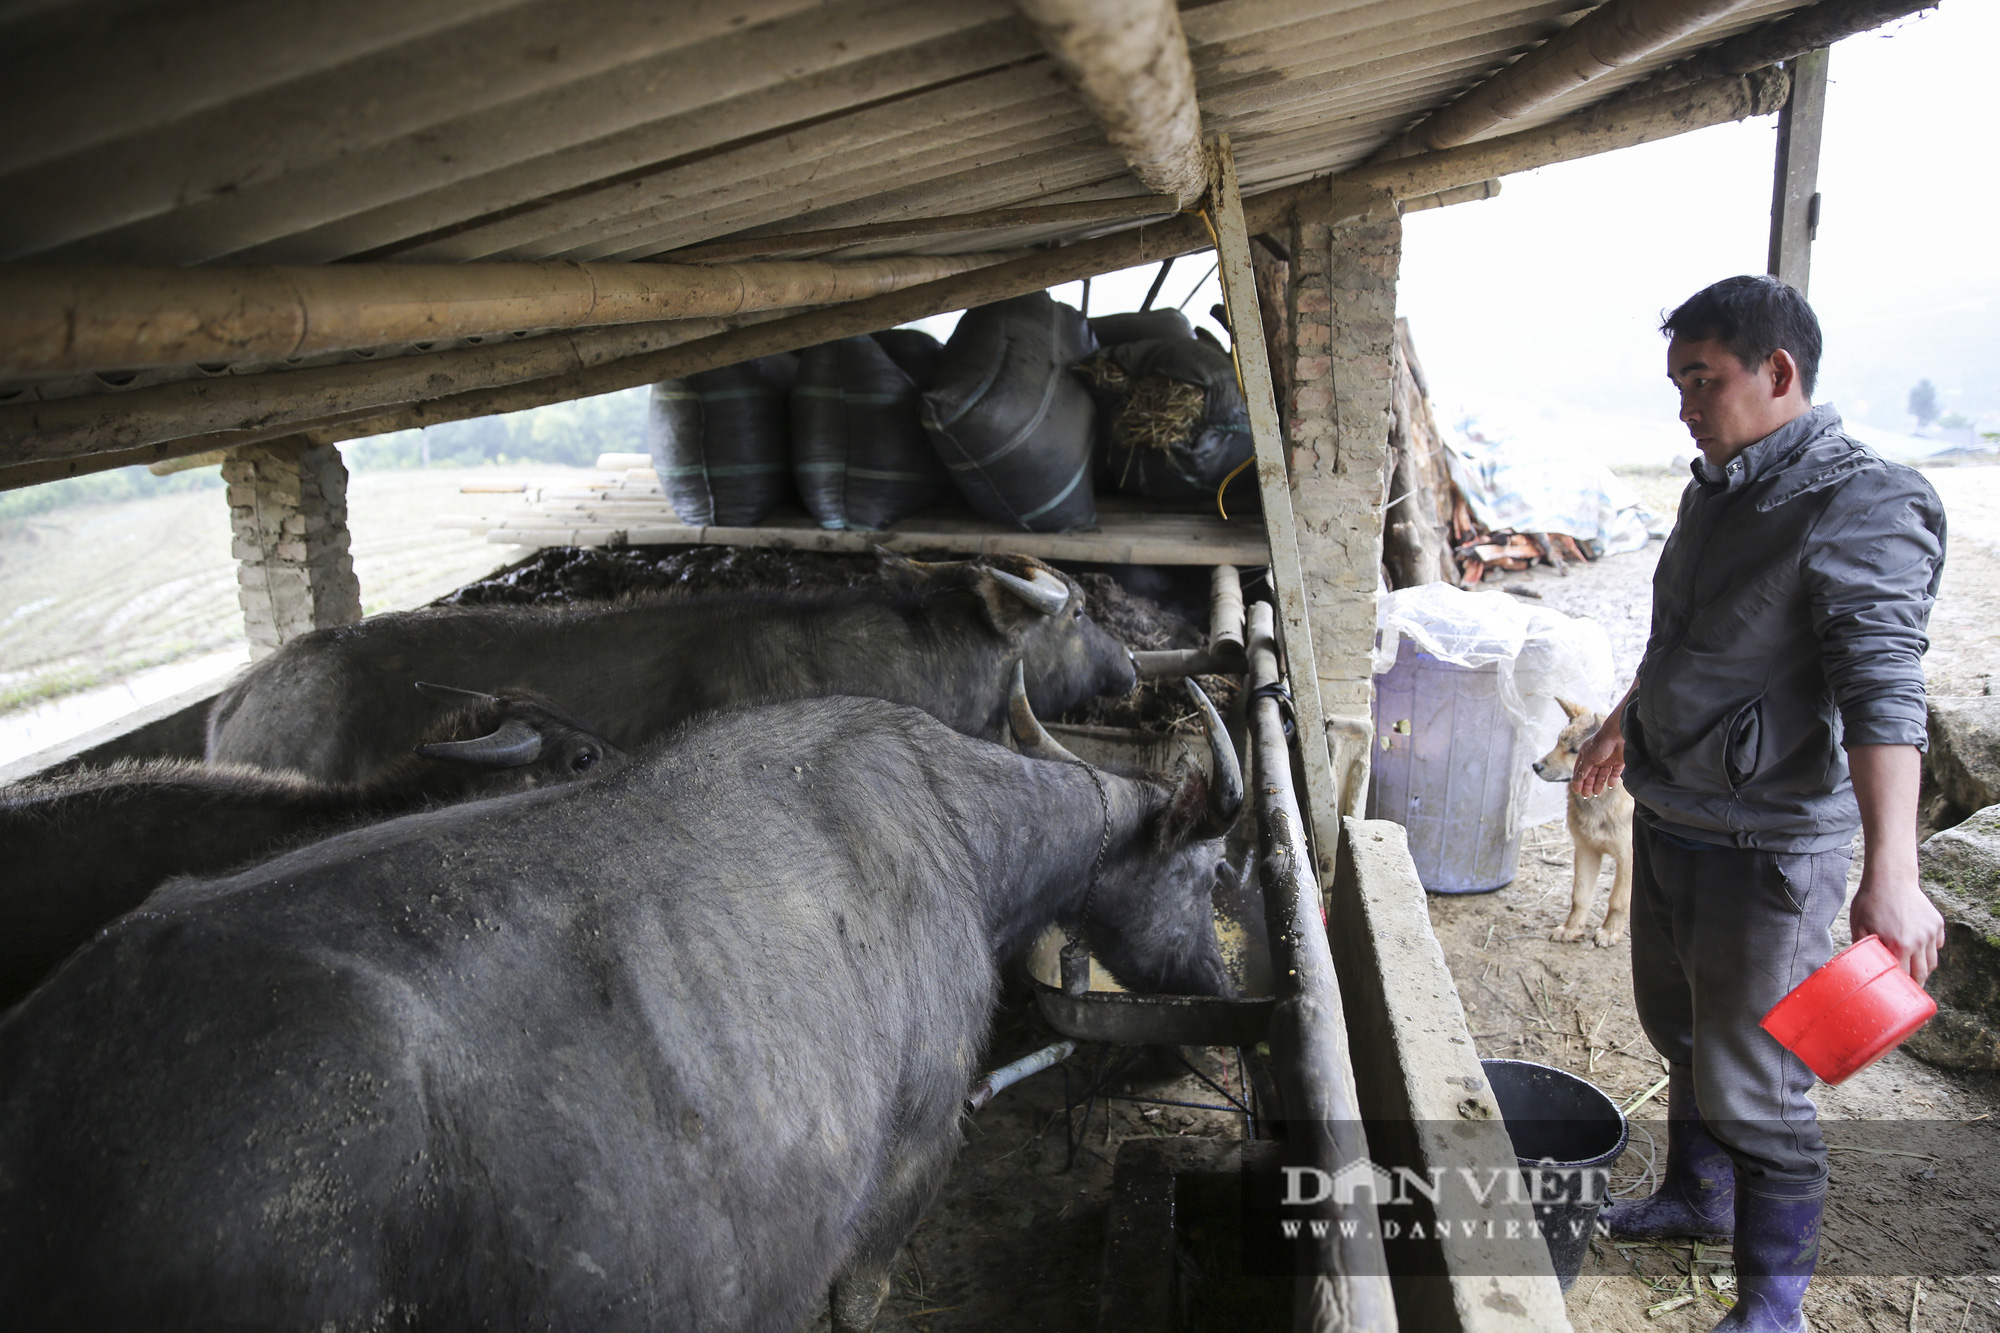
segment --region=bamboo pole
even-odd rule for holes
[[[1636,86],[1613,95],[1599,106],[1607,109],[1645,97],[1653,97],[1712,80],[1736,76],[1792,59],[1922,10],[1935,8],[1938,0],[1820,0],[1781,19],[1722,41],[1662,70]]]
[[[1391,191],[1399,199],[1438,192],[1490,178],[1645,143],[1726,122],[1777,112],[1785,102],[1790,80],[1782,70],[1766,68],[1741,77],[1724,78],[1610,108],[1589,110],[1535,129],[1467,145],[1369,165],[1341,174],[1339,180]]]
[[[933,281],[995,262],[993,255],[903,256],[847,262],[815,260],[713,265],[532,263],[206,267],[202,268],[30,265],[0,267],[0,376],[54,375],[189,364],[303,357],[331,351],[498,334],[517,329],[563,329],[736,315],[752,311],[836,303]]]
[[[1752,0],[1611,0],[1419,123],[1378,155],[1378,162],[1462,145],[1676,41],[1702,29],[1745,7]]]
[[[1247,710],[1260,840],[1259,876],[1274,967],[1285,974],[1268,1033],[1286,1119],[1298,1159],[1330,1176],[1369,1154],[1349,1043],[1345,1008],[1322,911],[1321,887],[1308,850],[1280,705],[1272,690],[1282,689],[1271,604],[1259,601],[1248,607],[1247,630],[1250,688],[1262,692]],[[1296,1275],[1293,1329],[1339,1329],[1351,1333],[1396,1333],[1399,1323],[1372,1191],[1367,1205],[1357,1198],[1333,1208],[1342,1225],[1310,1248],[1315,1271]],[[1301,671],[1294,668],[1292,686],[1297,690]],[[1288,646],[1288,660],[1302,661]]]
[[[1017,5],[1067,81],[1078,92],[1110,142],[1149,191],[1175,198],[1182,208],[1194,204],[1208,189],[1208,172],[1201,145],[1201,125],[1192,66],[1179,14],[1172,0],[1017,0]]]
[[[1463,203],[1493,199],[1501,193],[1501,181],[1496,178],[1428,194],[1399,199],[1399,210],[1405,214]]]
[[[659,256],[671,262],[708,263],[808,249],[828,249],[867,242],[941,235],[958,232],[1037,226],[1076,221],[1114,220],[1167,216],[1179,211],[1175,200],[1160,195],[1012,208],[1000,208],[938,216],[717,241],[672,250]]]

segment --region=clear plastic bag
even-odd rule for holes
[[[1568,719],[1558,699],[1601,713],[1614,702],[1614,666],[1608,635],[1599,623],[1526,603],[1500,590],[1469,592],[1441,582],[1394,591],[1378,599],[1378,630],[1372,663],[1378,675],[1394,666],[1399,638],[1408,636],[1420,650],[1440,660],[1468,668],[1496,667],[1502,708],[1516,726],[1517,760],[1509,831],[1564,817],[1567,788],[1537,779],[1530,766],[1552,747]]]

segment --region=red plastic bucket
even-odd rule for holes
[[[1858,940],[1800,983],[1761,1020],[1761,1027],[1800,1058],[1827,1084],[1838,1084],[1888,1053],[1937,1013],[1937,1004],[1908,974],[1876,936],[1871,934]]]

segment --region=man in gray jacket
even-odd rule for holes
[[[1799,292],[1771,277],[1733,277],[1699,292],[1667,317],[1668,371],[1700,454],[1655,575],[1651,637],[1634,686],[1579,754],[1575,790],[1591,798],[1622,777],[1637,803],[1631,936],[1635,1001],[1646,1035],[1669,1062],[1669,1147],[1658,1193],[1605,1210],[1614,1236],[1733,1238],[1739,1300],[1717,1329],[1794,1333],[1806,1328],[1800,1304],[1814,1266],[1828,1169],[1805,1066],[1758,1026],[1763,1014],[1834,952],[1830,928],[1843,903],[1854,832],[1862,831],[1866,861],[1850,916],[1854,938],[1875,933],[1920,983],[1935,966],[1944,923],[1918,886],[1916,832],[1920,753],[1926,743],[1924,633],[1943,567],[1945,523],[1941,501],[1917,471],[1884,460],[1845,434],[1835,409],[1810,402],[1822,344],[1817,319]]]

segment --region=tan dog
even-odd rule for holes
[[[1614,882],[1604,921],[1592,938],[1597,947],[1614,945],[1622,940],[1629,919],[1633,882],[1632,860],[1634,801],[1619,781],[1595,798],[1580,797],[1572,786],[1568,796],[1567,825],[1574,843],[1574,874],[1571,909],[1566,920],[1549,937],[1556,942],[1574,942],[1583,939],[1603,859],[1608,856],[1614,861]],[[1602,716],[1560,699],[1556,700],[1570,719],[1550,753],[1531,767],[1544,781],[1570,783],[1580,748],[1602,721]]]

